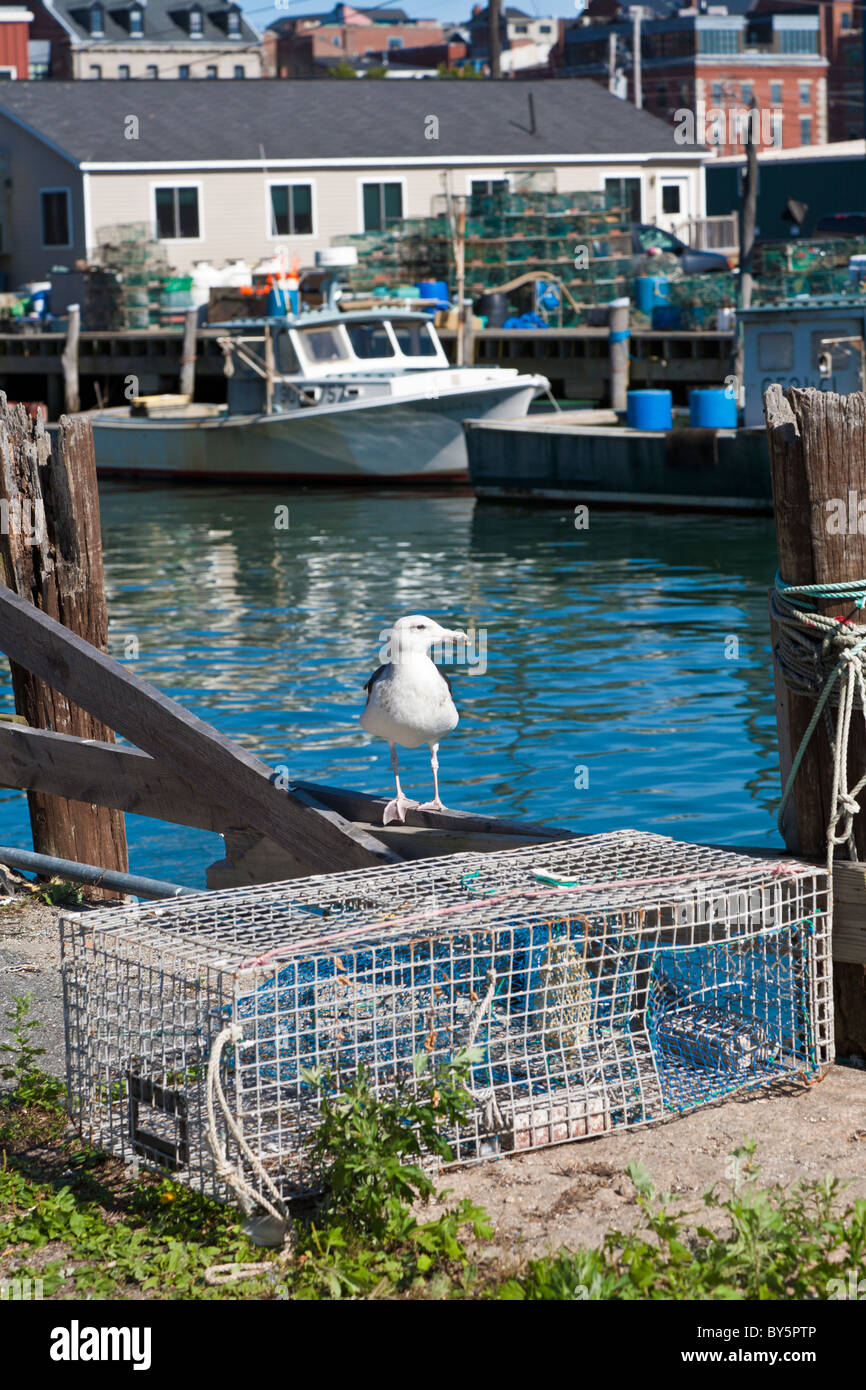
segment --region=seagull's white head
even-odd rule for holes
[[[422,615],[409,615],[398,620],[390,631],[388,645],[388,659],[393,663],[398,663],[401,659],[414,654],[427,653],[432,646],[439,644],[465,643],[469,641],[467,634],[461,630],[452,630],[443,627],[434,620]]]

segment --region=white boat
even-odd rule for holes
[[[220,343],[226,356],[228,399],[226,406],[190,404],[184,397],[134,400],[131,406],[92,412],[97,468],[101,474],[251,479],[291,478],[313,482],[377,480],[419,482],[467,478],[467,458],[462,423],[465,419],[513,419],[525,416],[533,399],[550,388],[546,378],[506,368],[452,367],[429,317],[419,312],[381,310],[344,312],[331,308],[284,317],[228,324]]]

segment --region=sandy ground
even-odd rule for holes
[[[488,1256],[507,1261],[565,1246],[596,1245],[610,1228],[630,1229],[638,1215],[627,1167],[637,1159],[648,1170],[659,1190],[672,1192],[683,1207],[698,1212],[703,1192],[731,1175],[729,1155],[747,1137],[757,1140],[757,1157],[765,1183],[786,1183],[833,1174],[849,1183],[846,1198],[866,1197],[866,1070],[835,1067],[816,1085],[792,1084],[706,1107],[662,1124],[490,1161],[444,1173],[441,1181],[458,1197],[467,1196],[487,1210],[497,1231]],[[6,1038],[5,1011],[14,995],[33,995],[32,1015],[45,1025],[36,1036],[45,1050],[44,1070],[64,1074],[64,1047],[59,964],[59,910],[34,901],[32,893],[6,895],[20,886],[0,867],[0,1036]],[[702,1213],[707,1224],[714,1224],[711,1213]]]

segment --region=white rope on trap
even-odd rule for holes
[[[866,608],[866,581],[856,581],[827,585],[784,585],[778,575],[771,599],[771,611],[779,632],[775,655],[786,685],[795,692],[813,697],[817,703],[787,777],[777,819],[781,832],[784,814],[802,759],[819,720],[823,717],[833,758],[833,778],[827,832],[828,891],[832,894],[832,872],[835,847],[845,844],[850,860],[858,860],[852,822],[861,809],[857,799],[866,785],[866,773],[851,787],[848,783],[848,752],[854,707],[860,708],[866,727],[866,628],[850,624],[847,620],[825,616],[814,610],[809,595],[826,599],[851,599],[858,609]],[[839,711],[834,723],[833,706]]]
[[[261,1206],[276,1220],[289,1226],[290,1220],[280,1193],[255,1153],[247,1142],[237,1121],[228,1104],[221,1082],[219,1072],[222,1054],[226,1046],[242,1041],[243,1031],[239,1024],[228,1024],[215,1038],[208,1061],[206,1093],[207,1123],[207,1139],[213,1155],[216,1175],[234,1189],[244,1206],[250,1202]],[[218,1104],[228,1129],[255,1174],[274,1199],[273,1203],[259,1190],[252,1186],[243,1175],[240,1165],[229,1160],[223,1149],[221,1137],[217,1125],[214,1101]]]

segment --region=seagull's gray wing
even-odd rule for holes
[[[364,687],[367,692],[367,706],[369,704],[372,693],[372,689],[376,681],[389,669],[388,665],[381,665],[372,675]]]

